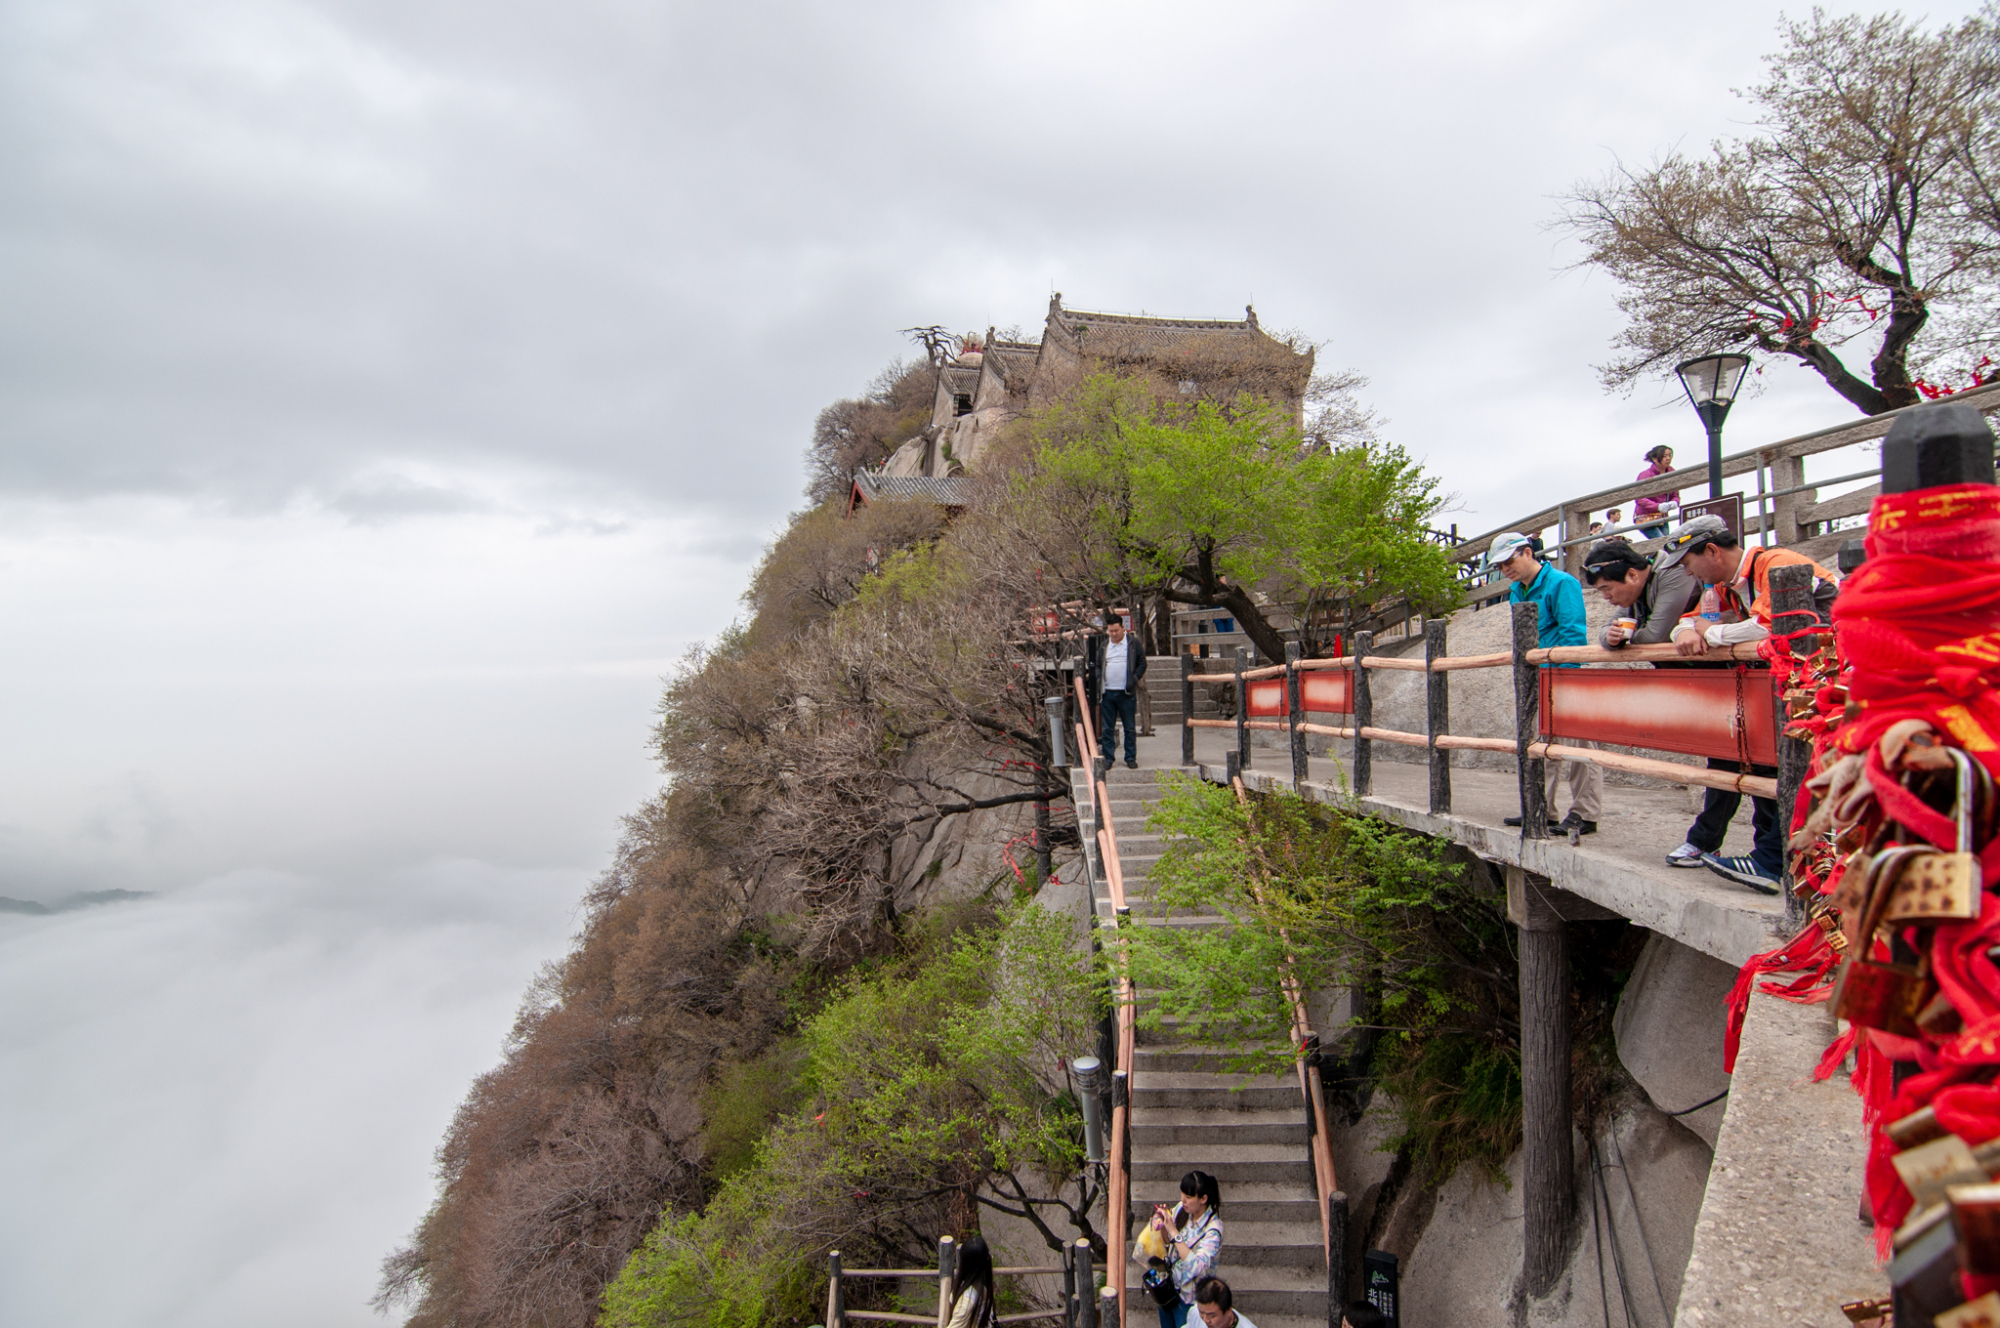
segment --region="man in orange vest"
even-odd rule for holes
[[[1720,516],[1702,515],[1684,523],[1662,547],[1654,562],[1656,572],[1679,565],[1708,587],[1699,605],[1676,625],[1673,640],[1680,655],[1698,658],[1714,648],[1763,640],[1771,634],[1770,574],[1774,567],[1804,564],[1816,569],[1814,598],[1823,618],[1837,587],[1837,575],[1802,554],[1783,548],[1744,548]],[[1666,856],[1672,866],[1705,866],[1720,876],[1763,893],[1778,893],[1786,832],[1774,800],[1753,797],[1753,851],[1749,856],[1719,856],[1727,826],[1742,802],[1740,793],[1711,788],[1706,790],[1703,811],[1689,830],[1686,842]],[[1736,761],[1710,757],[1708,768],[1734,772],[1742,768]],[[1775,777],[1774,767],[1752,766],[1749,774]]]

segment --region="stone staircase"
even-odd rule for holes
[[[1141,1031],[1133,1069],[1130,1230],[1135,1237],[1156,1203],[1172,1205],[1178,1198],[1179,1179],[1192,1168],[1215,1174],[1223,1198],[1224,1245],[1216,1273],[1230,1283],[1239,1309],[1261,1328],[1322,1328],[1328,1321],[1325,1263],[1304,1108],[1295,1077],[1229,1075],[1219,1049],[1181,1043],[1168,1030],[1155,1034]],[[1197,917],[1150,918],[1149,872],[1160,855],[1161,841],[1145,824],[1158,795],[1157,770],[1114,767],[1106,778],[1128,902],[1139,925],[1213,926],[1221,919]],[[1129,1328],[1145,1328],[1153,1322],[1154,1307],[1140,1283],[1143,1265],[1127,1263]],[[1112,911],[1107,884],[1100,880],[1094,887],[1097,914],[1108,921]],[[1093,837],[1097,826],[1086,821],[1084,832]],[[1163,723],[1156,698],[1155,727]]]
[[[1180,727],[1182,717],[1182,703],[1178,656],[1149,656],[1144,684],[1151,698],[1153,727],[1156,733],[1164,733]]]

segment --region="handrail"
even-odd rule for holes
[[[935,1268],[851,1269],[843,1268],[839,1249],[828,1251],[829,1275],[826,1311],[826,1328],[844,1328],[849,1321],[927,1325],[935,1328],[948,1322],[956,1290],[956,1243],[950,1235],[939,1239],[939,1261]],[[850,1279],[910,1279],[936,1277],[939,1303],[935,1314],[913,1314],[908,1312],[847,1309],[842,1283]],[[1072,1273],[1072,1265],[1066,1264],[994,1267],[995,1276],[1060,1275]],[[1009,1324],[1058,1319],[1069,1322],[1070,1313],[1068,1307],[999,1316],[994,1323]]]
[[[1558,759],[1649,776],[1677,783],[1775,798],[1776,781],[1767,777],[1699,768],[1651,758],[1541,741],[1530,745],[1526,759]],[[1365,725],[1351,727],[1285,719],[1203,719],[1183,714],[1183,727],[1280,731],[1362,741],[1381,741],[1403,746],[1520,754],[1519,740],[1410,732]],[[1702,655],[1683,656],[1672,643],[1609,648],[1597,645],[1540,647],[1523,652],[1522,662],[1531,666],[1556,666],[1569,664],[1754,663],[1760,661],[1760,642],[1708,648]],[[1430,674],[1470,669],[1511,668],[1517,663],[1511,651],[1464,656],[1439,655],[1421,659],[1371,655],[1297,661],[1241,673],[1189,675],[1193,680],[1215,682],[1269,678],[1295,670],[1336,668],[1403,671]],[[1239,708],[1247,708],[1248,696],[1237,699]]]
[[[1323,1233],[1323,1254],[1330,1269],[1336,1257],[1344,1257],[1344,1251],[1334,1251],[1329,1200],[1339,1189],[1320,1079],[1316,1061],[1317,1037],[1311,1030],[1288,933],[1281,927],[1278,932],[1286,950],[1280,981],[1292,1013],[1293,1037],[1302,1096],[1314,1128],[1310,1146],[1315,1174],[1316,1202]],[[1240,806],[1248,807],[1247,791],[1239,773],[1231,781]],[[1253,896],[1261,905],[1262,894],[1253,878],[1249,887]]]
[[[1600,491],[1577,495],[1461,542],[1450,554],[1455,561],[1467,561],[1484,553],[1494,537],[1504,532],[1541,529],[1561,519],[1564,509],[1594,510],[1706,483],[1706,462],[1640,481],[1632,481]],[[1852,420],[1724,456],[1722,470],[1725,478],[1752,472],[1777,459],[1797,459],[1882,437],[1902,414],[1925,408],[1926,402],[1858,420]],[[1984,412],[2000,411],[2000,384],[1990,384],[1956,393],[1950,400],[1975,406]],[[1819,480],[1802,488],[1818,488],[1841,480]]]
[[[1129,1129],[1130,1098],[1136,1051],[1136,992],[1130,980],[1123,942],[1116,934],[1129,919],[1114,815],[1111,810],[1108,782],[1098,774],[1099,752],[1092,726],[1087,721],[1088,701],[1081,677],[1072,679],[1081,717],[1077,724],[1079,753],[1088,760],[1088,789],[1097,820],[1096,841],[1112,909],[1110,924],[1116,969],[1113,984],[1114,1014],[1114,1077],[1106,1192],[1107,1220],[1107,1271],[1114,1269],[1119,1320],[1123,1324],[1126,1303],[1125,1268],[1130,1202],[1130,1175],[1125,1159]],[[1122,1077],[1123,1102],[1117,1089]]]

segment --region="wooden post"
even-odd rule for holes
[[[1076,1328],[1077,1311],[1076,1300],[1076,1273],[1073,1247],[1066,1245],[1061,1248],[1062,1265],[1064,1321],[1065,1328]]]
[[[837,1249],[829,1252],[830,1279],[828,1291],[825,1328],[845,1328],[844,1305],[841,1281],[841,1255]]]
[[[1778,496],[1771,499],[1773,527],[1777,545],[1798,544],[1806,535],[1798,520],[1799,513],[1815,501],[1816,489],[1804,489],[1798,492]],[[1773,491],[1800,488],[1805,482],[1803,457],[1780,455],[1773,455],[1771,462],[1771,482]]]
[[[940,1237],[938,1246],[939,1294],[937,1328],[947,1328],[951,1317],[955,1295],[956,1247],[952,1236],[945,1235]]]
[[[1096,1322],[1101,1325],[1122,1325],[1124,1317],[1122,1305],[1123,1299],[1122,1289],[1107,1282],[1100,1294],[1095,1316]]]
[[[1513,605],[1513,641],[1517,720],[1517,754],[1522,822],[1521,831],[1524,839],[1546,839],[1548,831],[1543,760],[1529,758],[1528,749],[1539,737],[1540,687],[1540,669],[1526,659],[1527,653],[1539,645],[1539,607],[1531,602]]]
[[[1301,684],[1297,663],[1301,654],[1301,645],[1291,641],[1286,648],[1286,673],[1287,719],[1289,730],[1292,770],[1295,792],[1304,797],[1304,785],[1309,775],[1309,765],[1306,747],[1306,735],[1300,730]]]
[[[1778,784],[1776,800],[1779,830],[1788,842],[1798,793],[1809,773],[1812,751],[1810,742],[1785,736],[1788,719],[1782,696],[1774,703]],[[1816,574],[1810,566],[1795,565],[1772,568],[1770,580],[1772,628],[1774,635],[1785,635],[1818,623],[1811,591]],[[1787,927],[1793,931],[1805,924],[1804,903],[1794,895],[1790,866],[1791,854],[1787,849],[1779,872]]]
[[[1086,1238],[1079,1238],[1075,1243],[1075,1255],[1078,1320],[1079,1328],[1097,1328],[1097,1291],[1094,1280],[1090,1245]],[[1107,1203],[1116,1202],[1116,1196],[1107,1195]]]
[[[1372,724],[1372,689],[1369,676],[1361,661],[1373,652],[1374,633],[1366,631],[1355,632],[1353,654],[1355,660],[1352,683],[1353,722],[1357,735],[1353,742],[1353,765],[1351,781],[1355,797],[1367,797],[1372,791],[1372,741],[1359,735],[1359,729]]]
[[[1429,809],[1432,814],[1450,814],[1452,807],[1450,752],[1436,747],[1436,737],[1449,732],[1449,676],[1446,672],[1427,672],[1426,684],[1427,735],[1429,739]],[[1447,655],[1447,620],[1435,618],[1425,622],[1425,656],[1427,667]]]
[[[1235,653],[1234,675],[1236,692],[1235,727],[1237,766],[1239,770],[1250,768],[1251,760],[1247,710],[1248,706],[1247,685],[1244,677],[1245,667],[1240,647]]]
[[[1565,542],[1585,536],[1588,530],[1589,509],[1565,505],[1561,510],[1561,518],[1558,530],[1558,542]],[[1590,547],[1588,543],[1577,543],[1562,549],[1560,559],[1562,569],[1571,575],[1581,578],[1583,561]]]
[[[1344,1192],[1337,1191],[1326,1197],[1328,1214],[1329,1250],[1327,1274],[1329,1328],[1341,1328],[1348,1299],[1345,1255],[1348,1236],[1349,1216],[1348,1198]]]
[[[1195,730],[1189,722],[1194,716],[1194,686],[1192,682],[1194,658],[1190,652],[1183,652],[1180,657],[1181,681],[1181,699],[1183,719],[1182,732],[1182,766],[1191,766],[1195,764]]]
[[[1524,1129],[1523,1186],[1524,1220],[1524,1284],[1530,1298],[1545,1295],[1554,1287],[1566,1262],[1574,1197],[1571,1108],[1569,1008],[1570,976],[1564,921],[1542,894],[1547,880],[1525,874],[1525,907],[1519,933],[1519,968]]]

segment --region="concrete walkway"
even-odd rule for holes
[[[1523,841],[1518,829],[1502,826],[1502,818],[1519,812],[1518,782],[1512,774],[1482,770],[1453,770],[1453,813],[1434,817],[1428,810],[1428,774],[1424,765],[1384,759],[1377,743],[1371,796],[1360,801],[1361,809],[1415,831],[1453,840],[1489,861],[1519,866],[1636,923],[1735,966],[1780,942],[1784,921],[1782,903],[1705,871],[1666,867],[1663,854],[1681,843],[1694,816],[1689,796],[1683,790],[1610,785],[1598,831],[1572,848],[1566,839]],[[1344,757],[1313,756],[1304,795],[1323,802],[1345,799],[1351,795],[1351,762]],[[1246,784],[1259,790],[1292,789],[1290,754],[1287,748],[1254,747]],[[1143,770],[1181,770],[1181,730],[1160,722],[1154,737],[1138,739],[1137,756]],[[1231,729],[1196,729],[1196,772],[1215,783],[1223,780],[1227,753],[1235,748]],[[1750,801],[1746,797],[1726,843],[1730,851],[1748,852]]]

